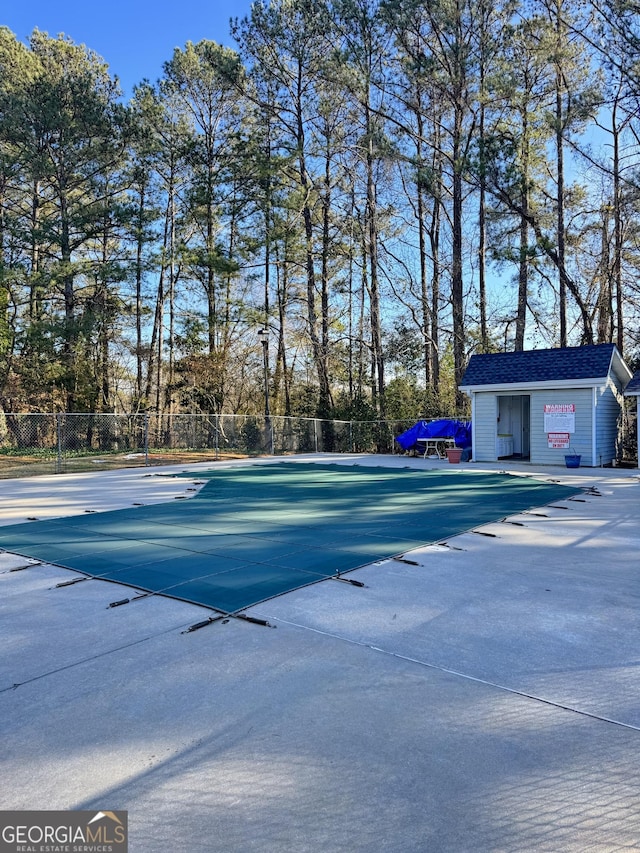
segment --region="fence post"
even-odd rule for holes
[[[62,436],[61,413],[56,413],[56,423],[57,445],[56,473],[62,473]]]
[[[145,467],[149,467],[149,444],[148,440],[149,436],[149,418],[148,413],[144,413],[144,445],[145,463]]]
[[[349,422],[349,442],[350,452],[355,452],[354,450],[353,431],[353,422],[351,419]]]
[[[219,421],[220,415],[216,414],[214,415],[215,421],[215,460],[218,461],[219,457]]]
[[[317,454],[318,450],[318,423],[319,423],[317,419],[314,419],[314,441],[315,451]]]

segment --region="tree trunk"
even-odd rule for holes
[[[602,211],[601,236],[601,244],[598,281],[598,296],[596,306],[597,330],[597,343],[610,343],[613,335],[613,298],[612,279],[609,254],[609,248],[610,244],[608,224],[609,220],[609,212],[605,206]]]
[[[373,153],[373,143],[370,107],[368,102],[365,106],[365,131],[368,139],[366,164],[367,174],[367,251],[369,262],[369,271],[372,353],[372,358],[375,365],[378,412],[381,421],[386,417],[385,391],[384,358],[382,344],[380,299],[378,273],[378,237],[376,221],[377,215],[377,206],[376,189],[373,171],[374,160]]]
[[[567,286],[565,270],[565,233],[564,210],[564,154],[563,131],[563,114],[562,79],[561,72],[557,68],[556,77],[556,134],[557,178],[557,248],[559,267],[559,299],[560,347],[567,347],[567,332],[566,299]],[[558,28],[560,25],[560,15],[558,11]]]
[[[31,247],[30,270],[32,284],[31,284],[29,296],[29,320],[34,321],[40,319],[41,309],[41,305],[40,286],[38,282],[38,274],[40,266],[40,244],[38,238],[40,227],[40,209],[39,198],[40,186],[37,179],[33,181],[32,191],[30,224],[31,234]]]
[[[68,202],[64,188],[60,182],[59,202],[60,206],[60,243],[64,300],[65,331],[63,349],[66,379],[66,410],[74,413],[76,406],[76,392],[77,370],[76,359],[77,337],[75,310],[75,288],[74,275],[71,264],[72,256]]]
[[[431,355],[432,387],[435,394],[439,394],[440,372],[440,355],[439,351],[440,285],[441,276],[440,259],[440,232],[441,226],[442,180],[443,176],[442,163],[442,153],[440,147],[441,138],[439,120],[435,117],[434,124],[434,196],[431,220],[429,231],[432,267],[431,296],[432,300],[431,311]]]
[[[458,387],[462,379],[465,367],[464,295],[462,254],[463,248],[462,218],[463,214],[463,182],[461,154],[463,107],[458,97],[455,107],[452,150],[453,158],[452,215],[452,272],[451,295],[453,327],[453,349],[456,390],[456,405],[459,410],[465,405],[465,396]]]
[[[135,296],[136,312],[136,382],[135,401],[136,409],[140,404],[143,387],[143,364],[142,341],[142,312],[143,308],[142,293],[143,270],[144,222],[146,196],[144,178],[139,189],[137,215],[136,256],[135,278],[136,282]]]
[[[613,104],[612,121],[613,145],[613,203],[614,227],[613,289],[615,293],[616,315],[616,343],[620,354],[624,355],[624,324],[622,274],[623,230],[621,181],[620,176],[620,129],[617,122],[618,94]]]
[[[514,351],[523,351],[526,327],[526,319],[528,300],[528,276],[529,226],[528,222],[529,208],[529,141],[528,137],[529,131],[526,105],[522,112],[522,146],[521,155],[522,165],[521,188],[521,198],[522,212],[520,216],[519,239],[518,295],[516,318],[516,326],[514,346]]]
[[[306,164],[305,145],[305,134],[301,103],[303,86],[302,73],[302,66],[298,65],[298,69],[296,110],[299,178],[305,197],[302,209],[305,237],[307,308],[308,328],[319,385],[319,395],[318,416],[323,417],[330,413],[333,403],[331,393],[326,358],[317,330],[316,286],[313,222],[311,209],[309,205],[309,195],[311,188]]]
[[[424,119],[422,111],[422,89],[420,83],[416,81],[416,101],[417,137],[416,144],[417,178],[416,186],[417,192],[417,207],[420,277],[421,312],[423,349],[423,363],[425,388],[429,388],[433,380],[431,337],[431,308],[427,267],[426,242],[426,194],[423,173],[424,166],[423,159]]]
[[[478,208],[478,227],[479,231],[478,262],[480,333],[480,343],[482,352],[487,353],[489,346],[487,319],[486,268],[486,191],[485,152],[485,140],[486,58],[485,54],[487,30],[487,13],[483,2],[480,8],[480,89],[479,93],[480,101],[478,136],[481,155]]]

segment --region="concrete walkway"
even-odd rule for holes
[[[74,573],[44,564],[13,572],[27,560],[0,553],[0,809],[128,809],[132,853],[321,851],[325,853],[536,851],[640,851],[640,606],[639,543],[640,484],[637,471],[519,467],[519,472],[568,483],[584,491],[575,499],[501,521],[353,573],[365,588],[329,580],[261,604],[249,611],[272,627],[232,620],[181,633],[210,614],[205,609],[155,596],[110,610],[109,603],[128,594],[116,585],[96,580],[53,589]],[[152,476],[143,469],[2,481],[0,524],[168,500],[193,494],[192,482]],[[432,468],[449,465],[419,458],[318,456],[319,461]],[[501,470],[505,466],[472,466],[472,470]]]

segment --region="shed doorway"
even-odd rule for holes
[[[496,458],[505,458],[530,459],[530,395],[498,395]]]

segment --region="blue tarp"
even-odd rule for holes
[[[396,437],[398,444],[406,451],[418,448],[417,439],[436,438],[453,438],[456,446],[463,448],[471,447],[471,423],[457,420],[444,419],[433,421],[418,421],[413,427]]]

